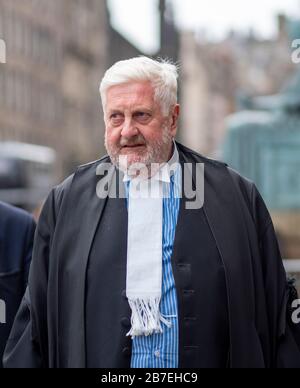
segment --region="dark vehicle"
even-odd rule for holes
[[[54,150],[50,148],[28,144],[11,142],[0,143],[0,201],[4,202],[30,210],[32,210],[42,202],[55,182],[54,170],[56,159],[56,154]]]

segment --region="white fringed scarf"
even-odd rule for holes
[[[135,179],[131,180],[128,197],[129,201],[128,214],[128,237],[127,260],[127,274],[126,293],[130,307],[132,311],[131,322],[131,329],[127,335],[133,338],[139,336],[147,336],[157,333],[163,333],[162,324],[165,324],[168,328],[172,326],[171,322],[167,320],[168,317],[163,316],[160,311],[160,305],[162,293],[162,259],[163,207],[163,182],[170,182],[170,172],[167,164],[154,177],[148,180]],[[175,144],[175,149],[173,157],[170,162],[177,163],[179,158],[177,149]],[[124,181],[129,180],[126,176]]]

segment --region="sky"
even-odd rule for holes
[[[197,31],[206,31],[207,36],[213,39],[220,39],[231,29],[243,31],[248,31],[251,27],[256,31],[258,35],[267,38],[275,34],[276,30],[276,14],[282,12],[295,18],[300,17],[300,0],[211,0],[207,1],[201,0],[169,0],[174,4],[175,18],[177,24],[180,28],[191,29]],[[138,47],[147,53],[155,52],[158,47],[159,37],[158,0],[108,0],[109,7],[111,12],[111,18],[113,26],[117,29]]]

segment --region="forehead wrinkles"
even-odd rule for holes
[[[114,86],[107,90],[107,107],[111,109],[112,108],[114,109],[120,107],[133,108],[137,105],[141,107],[151,107],[151,108],[155,105],[154,96],[154,92],[153,88],[151,84],[145,83],[134,83],[128,84]]]

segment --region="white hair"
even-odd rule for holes
[[[168,62],[164,61],[160,62],[146,57],[138,57],[118,62],[108,69],[103,78],[100,85],[100,93],[104,109],[106,105],[106,95],[109,88],[115,86],[132,82],[151,82],[154,89],[154,97],[156,102],[160,104],[162,112],[165,116],[169,115],[171,108],[177,104],[178,82],[178,70],[176,66]]]

